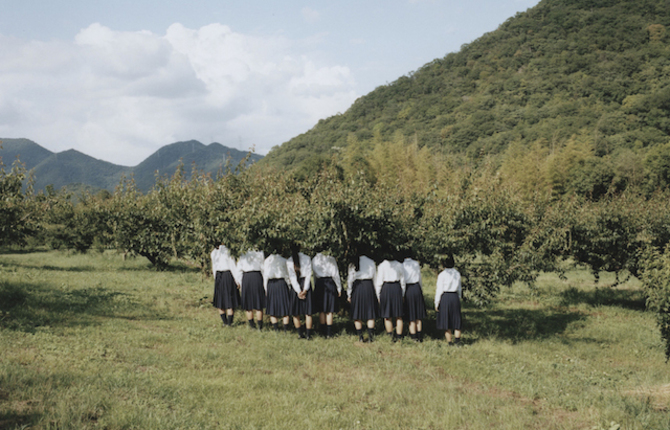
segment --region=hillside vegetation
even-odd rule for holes
[[[342,150],[357,141],[365,155],[379,142],[403,141],[427,148],[431,154],[449,155],[461,163],[478,164],[484,157],[499,167],[507,159],[537,165],[541,175],[531,175],[530,182],[548,186],[557,194],[577,192],[599,195],[613,187],[618,190],[634,185],[651,189],[667,186],[670,170],[669,119],[670,99],[670,3],[656,0],[544,0],[535,7],[508,20],[496,30],[463,47],[458,53],[451,53],[358,99],[347,112],[321,121],[311,130],[273,149],[259,165],[288,166],[307,171],[332,156],[341,157]],[[518,172],[522,183],[529,181]]]

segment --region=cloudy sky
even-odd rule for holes
[[[312,128],[318,120],[346,111],[355,99],[412,71],[497,28],[506,19],[537,4],[539,0],[352,0],[334,1],[200,0],[0,0],[0,138],[26,137],[55,152],[73,148],[97,158],[123,165],[135,165],[162,146],[176,141],[195,139],[207,144],[215,141],[234,148],[266,154],[272,147]]]

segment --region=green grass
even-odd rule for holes
[[[359,344],[351,334],[352,324],[344,317],[336,318],[339,337],[329,340],[300,341],[295,334],[251,331],[243,325],[243,313],[236,313],[236,327],[224,328],[210,304],[212,281],[183,266],[167,272],[152,272],[144,259],[124,260],[114,253],[71,255],[61,252],[0,254],[0,429],[132,428],[145,429],[207,428],[227,429],[380,429],[504,428],[609,429],[615,423],[626,429],[670,428],[670,374],[653,314],[644,311],[644,298],[636,281],[612,288],[605,277],[597,289],[587,272],[573,269],[565,282],[552,275],[542,275],[535,290],[519,285],[503,292],[496,305],[481,310],[465,305],[464,348],[449,348],[434,330],[433,297],[435,276],[424,273],[429,318],[425,323],[430,339],[420,345],[407,341],[394,344],[381,334],[374,344]]]

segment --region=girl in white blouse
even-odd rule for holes
[[[460,346],[461,330],[462,326],[461,307],[460,299],[462,295],[461,275],[454,267],[454,260],[453,255],[449,255],[444,261],[442,265],[444,269],[438,276],[437,281],[435,297],[435,308],[437,313],[436,322],[436,326],[438,330],[445,330],[445,337],[447,342],[451,344],[452,338],[452,329],[454,337],[454,345]]]
[[[220,316],[223,322],[224,326],[231,326],[234,318],[234,309],[240,305],[239,287],[240,281],[239,276],[234,258],[230,254],[229,250],[222,244],[211,252],[212,271],[215,282],[213,301],[213,306],[217,308]]]
[[[422,321],[426,316],[426,307],[422,289],[421,276],[421,269],[420,265],[417,261],[408,257],[402,262],[406,286],[404,304],[404,320],[408,321],[410,338],[417,342],[422,342]]]
[[[333,314],[338,310],[337,298],[341,295],[341,282],[339,272],[335,258],[321,253],[317,253],[312,260],[312,267],[315,279],[315,285],[313,295],[314,312],[318,312],[320,321],[321,334],[328,338],[332,337]]]
[[[351,305],[351,316],[354,321],[357,334],[360,342],[364,342],[362,321],[366,321],[369,343],[374,340],[375,319],[379,316],[379,304],[374,285],[374,281],[376,273],[376,266],[373,260],[363,255],[350,264],[348,268],[347,286],[348,300]]]
[[[279,331],[278,320],[282,319],[284,332],[288,331],[289,322],[290,306],[289,286],[290,280],[287,265],[287,260],[280,255],[276,254],[272,254],[265,259],[264,266],[264,285],[267,296],[267,304],[266,313],[270,316],[270,320],[275,331]]]
[[[381,316],[384,320],[385,329],[395,343],[398,338],[402,338],[403,328],[403,299],[405,291],[405,283],[403,267],[400,262],[393,260],[385,260],[378,266],[375,281],[375,286],[381,309]],[[396,325],[395,333],[393,330],[394,321]]]
[[[263,326],[263,310],[266,305],[266,298],[263,279],[264,253],[261,251],[250,251],[240,256],[237,266],[238,271],[241,275],[241,290],[242,306],[245,310],[248,323],[251,328],[256,328],[257,323],[260,330]],[[255,323],[253,318],[255,312],[256,316],[256,323]]]
[[[312,318],[313,310],[311,281],[312,273],[312,267],[310,257],[298,251],[298,248],[294,246],[292,249],[292,256],[287,261],[287,266],[292,288],[290,293],[291,297],[291,314],[293,317],[294,326],[298,329],[299,338],[311,339],[313,324]],[[305,315],[305,327],[302,327],[300,317]]]

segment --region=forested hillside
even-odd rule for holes
[[[508,20],[496,30],[463,47],[458,53],[451,53],[358,99],[347,112],[321,121],[311,130],[273,149],[260,165],[290,166],[308,170],[354,143],[365,158],[376,144],[401,141],[428,148],[431,153],[445,154],[466,162],[477,162],[486,157],[497,166],[530,157],[541,171],[530,179],[559,193],[573,192],[596,195],[613,187],[621,189],[633,184],[653,189],[667,184],[670,164],[670,44],[670,2],[655,0],[543,0],[535,7]]]

